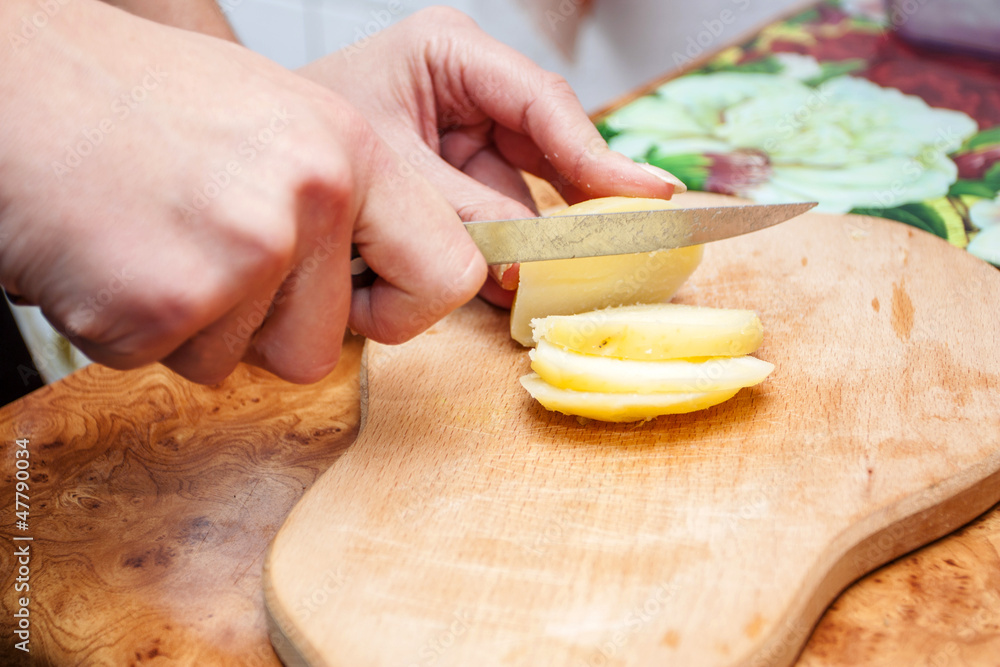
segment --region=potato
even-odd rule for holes
[[[699,245],[685,248],[645,253],[521,263],[519,285],[511,313],[511,336],[522,345],[533,346],[530,320],[553,315],[570,315],[613,306],[667,302],[701,262],[702,249]],[[587,201],[561,211],[558,215],[663,209],[675,206],[666,200],[619,197],[611,197]]]
[[[623,393],[715,392],[751,386],[762,382],[774,369],[774,365],[750,356],[734,357],[721,357],[693,360],[640,361],[582,354],[571,352],[542,339],[534,350],[530,350],[531,367],[543,380],[554,387],[584,392]]]
[[[608,308],[574,316],[552,316],[532,320],[533,337],[536,342],[541,339],[575,352],[616,358],[650,361],[696,357],[739,356],[755,352],[763,340],[763,326],[754,311],[709,308],[667,303]]]
[[[701,410],[723,402],[733,397],[740,389],[732,389],[713,392],[687,393],[664,393],[642,394],[582,392],[554,387],[543,380],[535,373],[520,377],[521,383],[533,398],[548,410],[608,422],[626,422],[645,421],[665,414],[677,414]]]
[[[742,388],[760,383],[774,370],[774,365],[747,355],[757,350],[763,338],[763,325],[752,311],[703,308],[665,303],[696,268],[701,258],[700,246],[645,254],[526,263],[520,266],[520,284],[511,315],[511,336],[525,346],[536,345],[529,353],[533,372],[519,381],[548,410],[609,422],[629,422],[704,409],[732,398]],[[657,209],[671,206],[660,200],[613,198],[591,201],[566,210],[570,213]]]

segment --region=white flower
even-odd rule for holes
[[[607,126],[621,133],[611,139],[611,147],[641,161],[654,145],[660,154],[754,152],[767,154],[771,172],[765,181],[734,188],[735,193],[760,202],[819,201],[821,211],[843,213],[857,207],[887,207],[944,196],[957,177],[957,167],[947,156],[978,129],[975,121],[962,112],[930,108],[922,99],[858,78],[840,75],[813,89],[790,75],[725,72],[684,77],[663,85],[654,96],[641,99],[608,117]]]
[[[1000,194],[993,200],[981,200],[969,208],[970,221],[980,230],[968,244],[967,250],[974,255],[1000,268]]]
[[[814,57],[806,55],[794,53],[776,53],[771,56],[782,65],[782,75],[804,81],[822,74],[822,69],[819,63]]]
[[[884,0],[841,0],[841,7],[848,15],[864,17],[876,22],[883,23],[887,21],[887,14]]]
[[[995,199],[991,201],[987,199],[981,200],[972,205],[969,210],[970,221],[979,229],[983,229],[994,226],[1000,226],[1000,194]]]

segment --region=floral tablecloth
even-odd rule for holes
[[[598,127],[615,150],[674,172],[691,188],[733,194],[760,202],[819,201],[819,211],[873,215],[900,221],[939,236],[1000,267],[1000,62],[975,56],[929,50],[906,43],[891,28],[906,16],[889,17],[878,2],[829,0],[790,18],[768,26],[746,43],[724,50],[703,66],[670,81],[599,120]]]

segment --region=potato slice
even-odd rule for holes
[[[535,373],[520,377],[520,382],[539,403],[548,410],[608,422],[625,422],[646,421],[662,415],[692,412],[708,408],[730,399],[738,392],[739,388],[709,392],[637,394],[617,393],[582,392],[554,387],[543,380]]]
[[[565,350],[542,339],[534,350],[530,350],[531,367],[544,381],[556,387],[584,392],[625,393],[688,392],[711,392],[742,388],[760,383],[774,370],[774,364],[749,356],[735,357],[720,357],[698,360],[636,361],[581,354]]]
[[[744,310],[707,308],[678,304],[664,303],[610,308],[569,316],[553,316],[532,320],[533,337],[536,342],[543,338],[549,342],[579,353],[626,359],[651,361],[695,357],[738,356],[754,353],[763,340],[763,326],[754,311]]]
[[[551,315],[570,315],[613,306],[667,302],[697,267],[702,257],[701,245],[678,249],[636,254],[521,263],[519,285],[511,313],[511,336],[524,346],[533,346],[530,320]],[[610,197],[583,202],[560,211],[559,215],[662,209],[676,206],[665,200],[640,198]]]

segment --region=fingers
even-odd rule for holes
[[[316,382],[333,370],[339,360],[344,330],[350,310],[350,232],[356,206],[353,185],[343,172],[324,183],[312,183],[299,192],[296,215],[302,234],[294,268],[276,293],[271,311],[246,353],[245,360],[292,382],[303,384]]]
[[[173,357],[178,371],[183,375],[209,382],[216,381],[219,368],[235,365],[222,361],[202,374],[196,368],[198,360],[216,359],[217,351],[211,337],[198,333],[218,329],[218,320],[237,310],[248,284],[254,289],[259,283],[246,274],[231,275],[221,261],[219,266],[199,266],[196,275],[190,266],[176,273],[169,273],[154,267],[133,265],[119,271],[121,279],[115,287],[97,292],[96,296],[73,295],[74,307],[58,303],[51,309],[43,309],[47,318],[89,358],[112,368],[128,369]],[[116,291],[107,301],[99,300],[103,294]]]
[[[426,177],[443,192],[465,221],[537,216],[538,212],[528,187],[518,170],[505,160],[495,149],[489,130],[481,127],[471,128],[444,133],[440,141],[441,158],[449,164],[443,164],[438,160],[429,160]],[[479,202],[478,206],[463,212],[463,202]],[[493,123],[488,123],[486,127],[491,128]]]
[[[538,212],[528,187],[519,171],[510,166],[493,148],[482,148],[461,165],[465,175],[475,184],[481,183],[494,192],[487,197],[506,197],[528,210],[532,216],[537,216]],[[518,283],[519,264],[495,264],[488,266],[491,280],[487,280],[480,292],[480,296],[489,302],[503,308],[511,308]],[[493,217],[487,209],[482,216],[475,219],[499,219],[511,217],[524,217],[523,213],[506,205],[497,204],[491,207],[499,214]]]
[[[485,262],[449,202],[421,175],[413,172],[380,143],[371,150],[373,166],[364,201],[359,212],[353,239],[366,263],[379,277],[371,286],[355,290],[350,307],[350,326],[356,332],[383,343],[399,343],[416,335],[474,296],[486,279]]]
[[[270,312],[273,298],[273,290],[269,290],[244,301],[215,322],[195,334],[168,356],[161,360],[162,364],[189,380],[203,384],[217,384],[232,372],[244,357],[254,334]]]
[[[450,22],[450,39],[429,43],[426,57],[446,124],[457,125],[480,122],[484,116],[507,128],[507,133],[496,133],[502,155],[513,165],[551,180],[563,181],[589,196],[617,195],[668,198],[681,187],[676,179],[662,173],[651,173],[622,155],[611,151],[584,111],[568,83],[559,76],[541,69],[526,57],[487,36],[472,23],[445,13],[437,22]],[[519,134],[531,141],[514,144],[512,134]]]
[[[441,139],[441,156],[463,173],[436,163],[437,170],[432,170],[429,175],[432,181],[444,185],[443,191],[452,195],[449,199],[464,219],[478,220],[538,216],[538,211],[530,191],[519,170],[511,166],[492,146],[492,138],[486,133],[470,137],[466,131],[448,132]],[[490,280],[486,281],[480,293],[481,297],[499,307],[510,308],[518,285],[519,265],[515,264],[489,265]],[[476,211],[470,211],[463,202],[476,201],[484,202]]]
[[[588,164],[600,165],[598,172],[601,177],[596,179],[576,179],[562,171],[546,157],[531,137],[504,127],[498,127],[494,134],[498,150],[506,160],[517,167],[551,182],[569,204],[573,204],[587,199],[610,196],[627,196],[665,198],[687,191],[686,187],[681,180],[666,171],[649,164],[637,164],[625,156],[609,149],[605,141],[599,135],[586,147],[583,160]],[[630,175],[637,169],[674,188],[669,195],[664,196],[661,185],[650,188],[648,183],[637,184],[629,181]]]

